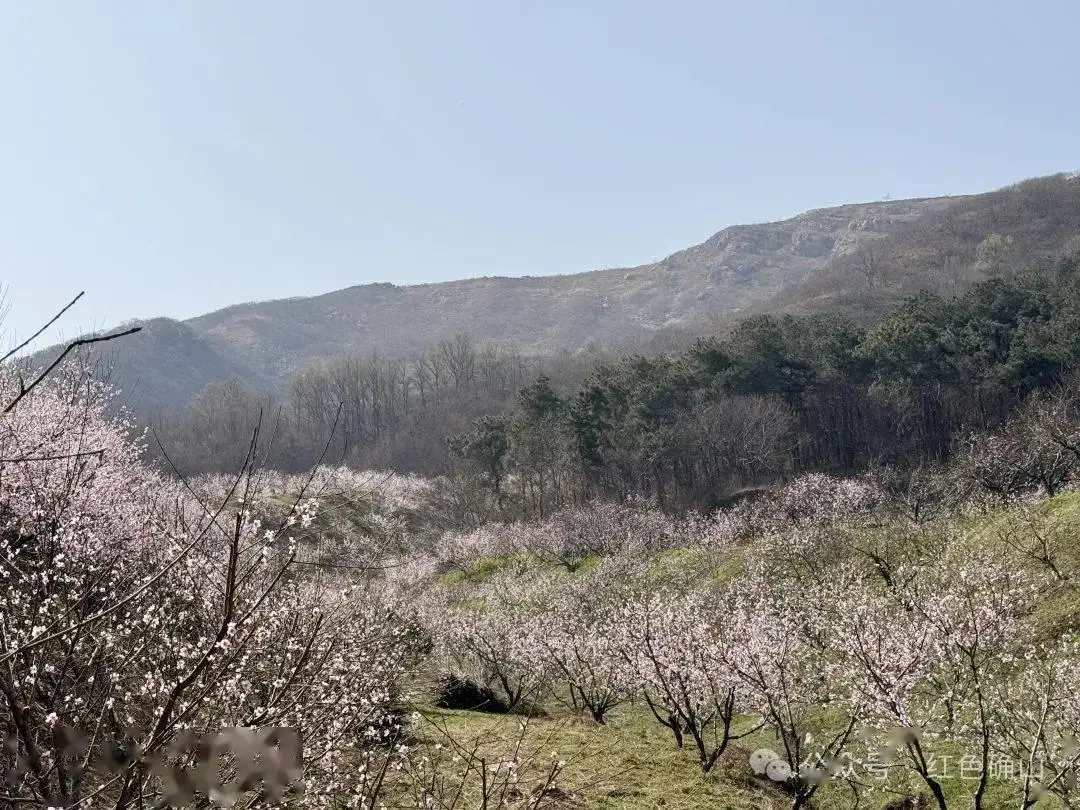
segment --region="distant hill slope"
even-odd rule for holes
[[[922,291],[957,293],[979,279],[1026,268],[1046,260],[1080,252],[1080,175],[1073,173],[1031,179],[993,192],[954,199],[944,208],[928,209],[919,217],[882,240],[866,240],[844,256],[838,256],[754,306],[758,311],[804,313],[833,311],[864,320],[880,314],[902,299]]]
[[[594,342],[610,345],[633,341],[672,327],[703,331],[748,311],[812,311],[833,309],[861,313],[876,311],[898,296],[926,287],[940,289],[970,282],[982,243],[993,233],[1009,244],[990,258],[999,263],[1061,252],[1080,231],[1080,180],[1062,175],[983,195],[865,203],[814,210],[781,222],[728,227],[702,243],[653,264],[567,275],[513,278],[484,278],[409,286],[378,284],[358,286],[318,296],[237,305],[182,322],[159,318],[145,323],[145,331],[110,346],[117,367],[116,376],[140,409],[169,411],[182,406],[204,385],[236,375],[262,391],[282,390],[294,374],[317,361],[349,352],[377,350],[387,356],[406,356],[463,331],[480,340],[512,341],[528,354],[580,348]]]

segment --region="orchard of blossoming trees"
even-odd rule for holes
[[[219,503],[202,500],[181,482],[144,467],[131,424],[105,418],[110,393],[81,373],[50,378],[0,421],[0,731],[4,736],[3,768],[10,777],[0,791],[0,807],[139,807],[155,805],[168,787],[154,761],[178,764],[184,757],[172,747],[181,731],[213,732],[232,727],[289,727],[302,737],[302,782],[306,806],[335,806],[344,798],[363,804],[386,772],[402,722],[393,712],[395,695],[418,655],[415,629],[384,593],[373,596],[356,577],[297,575],[298,547],[294,535],[313,521],[315,503],[300,496],[280,524],[266,525],[253,513],[248,479],[239,476]],[[16,397],[20,383],[7,373],[0,382],[0,400]]]
[[[674,515],[644,497],[573,504],[523,521],[487,522],[461,504],[445,481],[321,466],[306,474],[283,475],[259,467],[259,431],[249,440],[242,474],[184,479],[144,461],[145,436],[109,408],[115,393],[79,369],[61,369],[31,391],[13,371],[0,371],[0,403],[15,403],[0,421],[0,762],[0,808],[196,806],[527,807],[580,805],[596,799],[571,764],[528,747],[529,724],[577,717],[598,735],[646,722],[708,787],[732,778],[755,800],[805,807],[903,806],[974,807],[1076,806],[1080,763],[1080,554],[1072,521],[1080,506],[1069,489],[1080,469],[1080,393],[1075,383],[1031,398],[1001,429],[966,437],[951,468],[880,469],[855,477],[804,474],[717,511]],[[521,735],[496,751],[432,720],[451,680],[521,719]],[[266,748],[255,771],[236,749],[215,749],[208,739],[247,739],[236,729],[261,730]],[[288,771],[279,784],[268,771],[271,763]]]
[[[833,790],[820,806],[845,806],[856,797],[923,791],[936,806],[997,807],[1006,793],[1012,806],[1031,807],[1044,795],[1075,801],[1080,750],[1080,665],[1074,580],[1080,555],[1067,553],[1069,573],[1048,568],[1001,525],[1032,511],[1031,503],[1017,503],[1007,515],[970,504],[953,506],[949,520],[916,522],[905,507],[906,490],[879,486],[872,478],[843,480],[816,475],[794,481],[763,501],[694,520],[670,521],[642,507],[602,505],[529,526],[491,527],[440,541],[439,548],[451,570],[479,571],[467,587],[457,577],[427,591],[421,612],[450,668],[498,691],[511,705],[548,695],[604,723],[621,706],[640,701],[680,746],[693,749],[702,771],[711,771],[726,750],[747,738],[770,741],[779,759],[772,770],[795,807],[810,806],[821,789]],[[942,765],[945,750],[965,767],[961,793],[947,791]],[[1063,599],[1071,612],[1052,628],[1046,626],[1048,600]],[[603,547],[579,542],[593,524],[609,526]],[[1065,526],[1043,527],[1057,547],[1076,542]],[[484,574],[481,560],[503,559],[499,569]],[[651,528],[636,536],[617,530],[626,525]],[[579,525],[556,534],[553,525],[571,519]],[[835,792],[840,783],[850,791],[844,799]]]

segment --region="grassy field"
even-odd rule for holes
[[[538,719],[455,710],[432,709],[424,712],[423,731],[424,744],[434,756],[436,744],[449,753],[455,749],[447,741],[451,736],[460,748],[454,755],[467,759],[465,752],[475,752],[489,769],[516,753],[520,763],[518,789],[528,795],[544,784],[553,762],[565,762],[547,806],[624,810],[712,808],[716,810],[779,810],[790,807],[790,800],[766,780],[753,776],[747,761],[751,750],[776,743],[766,734],[755,734],[731,744],[712,772],[702,774],[692,748],[678,750],[669,731],[658,724],[645,707],[639,704],[614,710],[610,722],[600,727],[591,721],[565,712]],[[887,788],[863,796],[859,807],[880,809],[907,796],[928,795],[917,778],[892,777]],[[1016,781],[994,780],[985,801],[988,808],[1019,808],[1021,794]],[[814,807],[823,809],[856,807],[852,792],[845,784],[826,784],[815,797]],[[953,764],[951,778],[943,779],[951,807],[969,808],[974,782],[960,777],[958,764]],[[479,780],[472,777],[466,786],[459,807],[481,807]],[[1046,799],[1035,806],[1039,810],[1062,807],[1058,802]],[[959,763],[959,755],[953,752],[952,763]]]
[[[424,735],[428,745],[441,744],[448,734],[469,751],[475,746],[488,762],[497,762],[520,745],[521,788],[529,794],[545,781],[553,762],[566,762],[555,783],[560,789],[552,806],[575,806],[615,810],[662,807],[674,809],[706,807],[731,810],[785,806],[779,793],[769,799],[769,787],[752,784],[746,758],[750,749],[731,747],[711,774],[702,774],[691,751],[676,749],[669,731],[657,723],[643,706],[629,706],[613,712],[610,722],[600,727],[589,719],[568,714],[526,719],[515,716],[435,709],[425,713]]]

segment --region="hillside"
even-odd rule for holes
[[[388,540],[348,528],[387,525],[407,547],[425,549],[385,580],[433,639],[429,657],[410,683],[417,718],[417,755],[443,765],[453,755],[458,779],[440,789],[446,806],[483,806],[485,764],[514,759],[526,787],[551,779],[567,803],[545,806],[602,808],[923,807],[970,807],[978,782],[971,772],[987,768],[983,808],[1020,807],[1022,799],[1070,791],[1032,789],[999,764],[1030,753],[1006,723],[1028,707],[1034,689],[1069,691],[1079,648],[1071,641],[1078,617],[1076,519],[1080,512],[1080,492],[1002,501],[969,491],[956,499],[970,471],[941,469],[915,487],[903,476],[841,478],[813,475],[770,489],[770,497],[690,519],[674,520],[642,505],[593,504],[556,513],[545,520],[446,532],[427,524],[437,486],[422,479],[387,477],[376,492],[371,472],[319,469],[321,510],[303,540],[305,552],[327,564],[362,559]],[[1002,648],[1061,640],[1063,681],[1033,686],[1008,665],[1010,654],[980,654],[976,659],[938,658],[926,650],[931,623],[943,614],[950,642],[963,655],[968,631]],[[793,787],[753,772],[750,754],[764,749],[803,763],[828,754],[830,745],[849,770],[822,781],[813,804],[792,804]],[[783,605],[820,617],[828,652],[822,659],[817,632],[802,638],[798,622],[753,623],[731,607],[752,594],[770,594],[754,605],[766,611],[774,594],[799,595]],[[972,718],[977,696],[965,689],[945,711],[937,701],[942,692],[971,677],[996,690],[993,754],[979,763],[980,720],[957,724],[952,711]],[[934,770],[920,774],[917,753],[862,746],[910,714],[924,719],[924,742],[941,760]],[[255,509],[276,521],[307,476],[279,478],[258,492]],[[1047,702],[1049,737],[1073,733],[1080,708],[1073,699]],[[221,499],[230,481],[211,476],[194,484],[211,499]],[[903,608],[916,592],[923,604],[955,607],[926,615]],[[846,699],[870,678],[879,701]],[[898,684],[886,676],[898,657],[912,675]],[[1048,809],[1071,806],[1047,795],[1024,806]],[[758,645],[761,627],[789,627],[783,644],[771,633]],[[761,669],[739,670],[740,656],[764,663]],[[391,783],[390,792],[405,790],[412,771]],[[1044,665],[1034,656],[1023,660],[1037,678]],[[859,735],[839,737],[847,721],[859,724]],[[956,597],[986,612],[956,610]],[[363,490],[372,496],[353,500],[339,494]],[[684,721],[681,735],[669,724],[672,715]],[[807,749],[783,748],[797,738]],[[881,645],[865,653],[868,638]],[[940,804],[927,797],[940,789]]]
[[[743,309],[807,275],[866,240],[899,229],[925,213],[948,205],[948,200],[921,200],[847,206],[810,212],[783,222],[726,228],[703,243],[650,265],[557,276],[513,278],[483,278],[410,286],[378,284],[353,287],[317,297],[238,305],[185,322],[225,356],[235,357],[251,368],[263,384],[269,384],[316,361],[345,351],[375,349],[390,355],[408,355],[461,331],[485,340],[514,341],[527,353],[546,353],[563,347],[576,349],[593,342],[620,343],[673,326],[698,327]]]
[[[113,346],[117,378],[143,411],[175,411],[207,384],[237,376],[259,390],[281,391],[294,374],[321,360],[357,351],[404,358],[463,331],[480,340],[513,342],[528,354],[632,342],[671,328],[704,332],[742,313],[755,311],[880,313],[898,299],[923,289],[960,291],[978,278],[1075,248],[1080,228],[1080,179],[1060,174],[982,195],[865,203],[813,210],[785,221],[728,227],[701,243],[650,265],[544,277],[491,277],[409,286],[369,283],[318,296],[241,304],[181,322],[165,319],[148,320],[142,333]]]
[[[1080,252],[1080,173],[1034,178],[993,192],[953,199],[947,207],[931,209],[880,241],[866,241],[778,292],[776,296],[758,305],[758,310],[793,313],[840,312],[863,321],[881,314],[903,299],[923,291],[950,294],[961,292],[973,283],[1065,255]]]

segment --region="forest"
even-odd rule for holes
[[[184,473],[235,472],[242,460],[246,437],[262,413],[276,433],[265,463],[283,471],[298,472],[322,453],[349,466],[438,476],[450,474],[472,483],[478,508],[500,519],[534,516],[594,499],[649,498],[669,512],[715,508],[737,494],[807,472],[847,475],[881,466],[913,468],[944,463],[957,453],[967,435],[998,429],[1032,393],[1051,390],[1080,360],[1080,260],[1073,258],[988,278],[956,296],[922,294],[908,299],[874,323],[862,326],[840,315],[750,316],[722,333],[659,350],[643,347],[629,356],[605,349],[550,358],[526,358],[509,346],[479,345],[464,335],[439,344],[412,361],[381,359],[377,354],[344,356],[301,373],[281,402],[246,389],[237,381],[210,387],[179,418],[156,425],[178,469]]]

